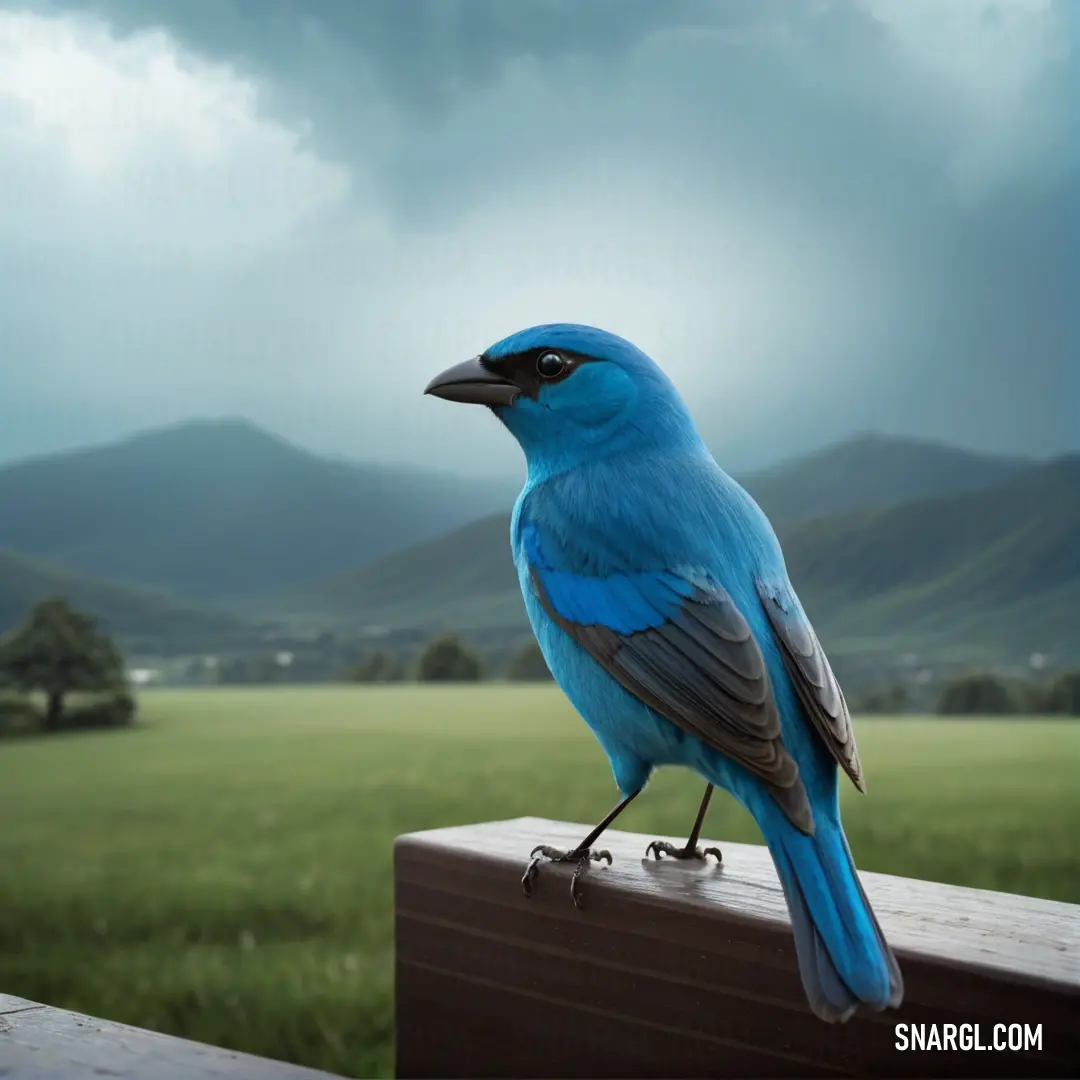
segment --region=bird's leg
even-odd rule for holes
[[[626,797],[606,815],[604,819],[573,849],[564,851],[545,845],[539,845],[530,852],[530,859],[522,879],[522,890],[527,897],[531,895],[540,862],[544,859],[555,862],[576,862],[570,885],[571,897],[576,908],[582,909],[580,893],[580,879],[592,861],[606,860],[610,866],[613,859],[608,850],[592,851],[592,845],[636,796],[640,791],[635,791]]]
[[[718,862],[722,861],[721,851],[715,847],[709,847],[703,851],[696,846],[715,785],[709,783],[706,789],[691,833],[684,847],[678,848],[666,841],[653,840],[647,847],[646,856],[652,853],[658,861],[663,853],[680,860],[694,859],[705,860],[710,853],[715,856]]]

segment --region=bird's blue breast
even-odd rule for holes
[[[799,762],[813,773],[820,756],[785,667],[779,645],[756,592],[755,579],[774,580],[790,588],[776,536],[756,504],[708,458],[696,455],[603,460],[537,484],[527,485],[516,503],[511,526],[511,541],[520,584],[533,631],[556,681],[601,741],[620,784],[646,778],[651,765],[679,763],[697,767],[706,751],[700,742],[648,708],[625,689],[548,615],[533,586],[532,573],[541,568],[547,600],[563,619],[583,625],[601,625],[623,636],[664,624],[696,585],[724,587],[740,608],[762,650],[780,711],[785,743]],[[749,776],[733,765],[727,787],[737,793]]]
[[[527,484],[515,508],[512,531],[515,558],[526,551],[526,541],[531,535],[549,569],[576,573],[582,577],[667,572],[692,578],[702,574],[723,584],[734,595],[753,583],[754,576],[784,574],[783,556],[768,521],[744,490],[719,469],[711,457],[695,448],[680,453],[620,455],[588,462],[570,472]]]
[[[523,555],[516,558],[520,585],[531,625],[546,662],[562,691],[596,736],[609,760],[617,786],[626,794],[639,790],[647,781],[654,765],[679,763],[682,759],[685,737],[679,729],[655,713],[622,687],[548,615],[533,589],[527,560]]]

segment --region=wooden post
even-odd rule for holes
[[[227,1050],[55,1008],[0,993],[0,1076],[5,1080],[83,1080],[87,1078],[123,1077],[132,1080],[328,1080],[336,1080],[331,1074]]]
[[[1080,906],[868,873],[860,876],[904,972],[907,993],[903,1008],[830,1026],[809,1013],[797,973],[793,939],[780,885],[765,847],[722,843],[723,867],[643,858],[649,837],[612,831],[602,837],[615,862],[587,872],[581,912],[571,906],[568,866],[542,865],[531,900],[522,895],[520,880],[531,848],[540,843],[572,848],[588,831],[587,825],[530,818],[411,834],[398,839],[395,850],[397,1077],[478,1077],[1073,1076],[1080,1075]],[[899,1023],[909,1039],[975,1039],[986,1045],[1039,1034],[1041,1045],[1019,1050],[897,1049]]]

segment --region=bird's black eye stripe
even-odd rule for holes
[[[567,365],[565,359],[559,354],[551,350],[540,353],[536,361],[536,370],[543,379],[554,379],[563,373]]]
[[[488,370],[510,380],[520,389],[523,396],[536,400],[543,386],[561,382],[567,378],[582,364],[591,361],[591,357],[548,346],[541,346],[519,352],[496,357],[484,355],[480,358],[481,364]]]

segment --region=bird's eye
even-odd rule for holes
[[[559,354],[552,352],[546,352],[539,356],[536,363],[537,371],[542,378],[551,379],[558,377],[565,370],[566,362]]]

